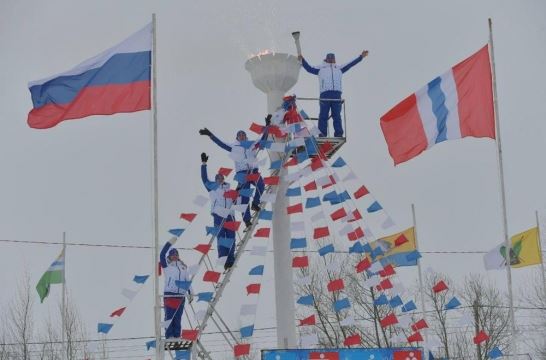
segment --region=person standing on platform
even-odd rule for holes
[[[364,50],[355,60],[343,65],[337,65],[334,53],[328,53],[322,64],[315,67],[310,65],[303,56],[297,56],[306,71],[319,77],[320,97],[320,110],[319,114],[318,127],[321,133],[318,137],[326,137],[328,130],[328,120],[330,113],[333,119],[334,137],[343,137],[344,131],[342,125],[341,112],[342,104],[341,100],[342,90],[342,75],[368,55],[368,51]]]

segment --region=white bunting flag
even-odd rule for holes
[[[206,197],[201,195],[199,195],[195,197],[193,201],[194,204],[200,207],[202,207],[207,204],[207,202],[210,200]]]
[[[124,288],[123,290],[122,288],[121,294],[125,297],[130,300],[134,299],[137,293],[137,291],[131,290]]]
[[[318,335],[316,334],[309,334],[307,335],[302,335],[300,339],[302,349],[303,348],[309,348],[314,346],[318,344],[319,342]]]
[[[257,310],[257,305],[255,304],[242,304],[240,310],[240,315],[242,316],[255,315]]]

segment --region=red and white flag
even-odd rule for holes
[[[437,77],[416,92],[407,97],[381,117],[380,123],[390,154],[394,161],[395,165],[411,159],[436,144],[448,140],[459,139],[464,137],[489,138],[495,138],[495,131],[492,88],[492,78],[488,46],[486,45],[473,55],[453,67],[443,74]]]

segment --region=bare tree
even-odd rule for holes
[[[438,292],[434,292],[432,287],[442,280],[448,284],[453,283],[447,275],[433,271],[426,274],[425,279],[424,289],[426,300],[431,308],[431,318],[429,318],[429,325],[432,329],[432,330],[439,338],[443,348],[443,357],[450,358],[450,337],[448,332],[447,317],[447,311],[445,307],[449,300],[455,295],[451,286],[447,291]]]
[[[471,274],[465,278],[464,284],[461,291],[461,295],[467,304],[472,307],[472,312],[474,332],[473,336],[482,330],[488,334],[489,339],[483,343],[475,346],[476,356],[477,360],[484,360],[488,358],[487,354],[495,347],[504,348],[508,346],[510,335],[507,329],[509,322],[509,317],[508,308],[506,304],[506,297],[492,284],[484,279],[482,275]],[[472,343],[472,338],[468,338],[468,343]],[[469,356],[472,354],[465,354]]]
[[[15,296],[7,308],[6,323],[6,339],[16,345],[10,347],[9,352],[11,356],[24,360],[30,360],[30,344],[35,329],[33,316],[34,298],[31,294],[30,285],[30,279],[28,274],[24,274],[22,281],[18,285]]]
[[[530,325],[534,327],[535,331],[539,335],[528,340],[529,345],[536,353],[542,359],[546,358],[546,340],[544,336],[546,332],[546,284],[544,284],[542,274],[538,274],[520,291],[524,296],[524,301],[530,308],[534,308],[532,311],[533,316]]]
[[[376,289],[367,286],[363,283],[367,278],[366,273],[355,273],[355,265],[361,260],[361,256],[348,256],[344,254],[330,254],[326,257],[322,257],[316,261],[312,261],[307,269],[300,270],[302,276],[309,276],[311,282],[307,285],[301,285],[296,287],[297,296],[312,295],[314,300],[312,305],[316,318],[316,325],[315,329],[318,333],[320,345],[326,347],[343,347],[344,340],[347,336],[355,334],[360,335],[363,347],[389,347],[393,346],[391,339],[394,335],[403,334],[402,330],[396,327],[382,328],[379,321],[392,311],[389,305],[374,305],[380,294]],[[344,289],[340,291],[325,291],[326,284],[333,280],[342,278],[344,282]],[[350,298],[351,308],[343,311],[341,313],[334,310],[334,303],[345,297]],[[356,320],[353,324],[339,325],[350,316]],[[309,315],[307,309],[302,309],[298,315],[301,318]],[[338,262],[338,269],[328,269],[328,265]]]

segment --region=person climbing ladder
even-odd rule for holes
[[[236,173],[235,177],[238,182],[237,191],[250,189],[251,183],[256,189],[251,206],[252,210],[257,212],[260,211],[260,197],[264,190],[264,183],[262,178],[259,174],[258,165],[257,154],[260,148],[260,141],[267,138],[268,134],[268,128],[271,119],[271,115],[266,116],[266,126],[261,139],[255,142],[248,140],[246,132],[240,129],[236,134],[236,141],[232,145],[228,145],[214,135],[211,131],[206,128],[199,130],[200,135],[208,136],[213,142],[223,149],[231,153],[234,160]],[[248,229],[251,224],[251,216],[249,206],[243,214],[243,221]],[[250,200],[249,196],[241,196],[241,204],[249,204]],[[248,175],[257,174],[256,178],[252,177],[248,180]]]
[[[229,221],[234,221],[233,210],[230,210],[234,200],[225,193],[230,190],[230,184],[226,182],[222,174],[216,174],[214,182],[208,179],[207,168],[208,155],[205,153],[201,153],[201,178],[203,183],[209,194],[211,202],[211,214],[213,218],[214,227],[219,228],[216,237],[219,258],[227,256],[224,268],[226,270],[232,267],[235,259],[235,232],[227,229],[223,227],[224,222]]]

